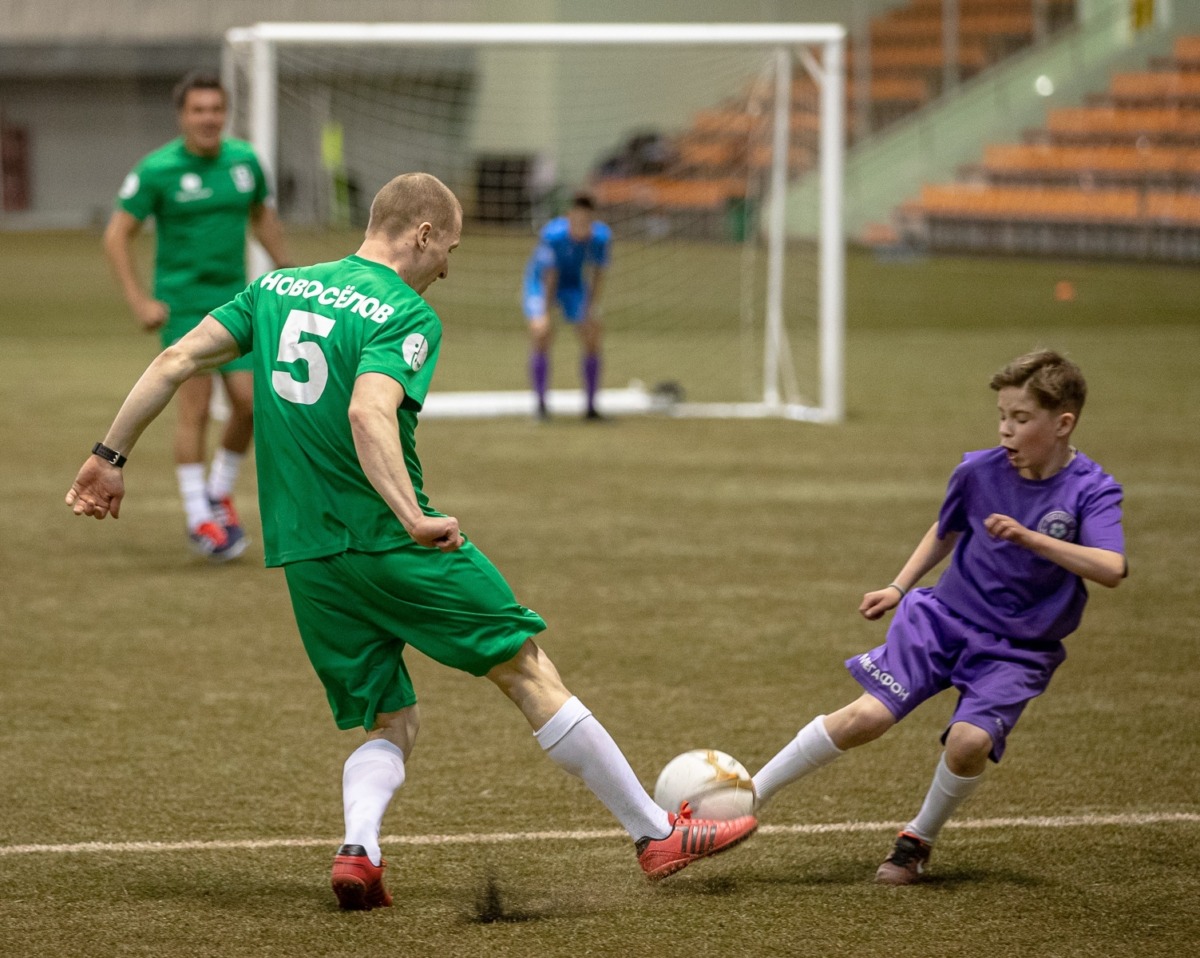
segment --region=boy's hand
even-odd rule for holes
[[[859,608],[859,612],[868,620],[876,620],[898,605],[901,598],[899,591],[889,585],[883,589],[870,592],[865,594]]]
[[[984,527],[990,536],[1021,545],[1026,545],[1030,534],[1028,529],[1011,517],[1001,514],[991,514],[984,521]]]

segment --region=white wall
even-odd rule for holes
[[[174,128],[174,116],[169,99],[169,85],[94,79],[86,82],[42,80],[34,82],[5,82],[2,100],[5,122],[27,126],[31,131],[32,207],[54,222],[72,226],[105,218],[123,176],[143,153],[169,139]]]

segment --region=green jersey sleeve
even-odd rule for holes
[[[228,303],[212,311],[211,315],[227,329],[237,342],[240,352],[243,356],[253,350],[253,317],[257,298],[258,284],[253,282]]]
[[[144,220],[155,212],[159,201],[159,191],[158,184],[151,171],[147,170],[145,163],[139,163],[126,177],[117,193],[116,206],[133,216],[140,221]]]
[[[251,153],[250,160],[255,180],[255,187],[252,196],[252,205],[259,205],[265,203],[271,196],[270,187],[265,173],[256,155]]]
[[[398,314],[387,318],[368,339],[362,351],[355,376],[368,372],[378,372],[393,378],[403,386],[405,394],[404,405],[418,410],[424,403],[435,368],[440,345],[442,328],[436,313],[426,304],[422,302],[405,315]]]

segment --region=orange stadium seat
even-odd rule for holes
[[[928,15],[895,18],[886,14],[871,25],[870,35],[873,43],[889,44],[916,43],[940,41],[943,30],[942,10],[929,10]],[[1028,10],[978,13],[962,16],[959,21],[959,37],[981,40],[993,37],[1032,38],[1034,23],[1032,12]]]
[[[873,72],[906,71],[937,71],[942,69],[944,61],[944,51],[940,40],[902,46],[873,46],[870,52],[870,63]],[[988,56],[984,44],[976,40],[969,40],[958,44],[957,61],[960,68],[977,72],[988,65]],[[848,53],[848,62],[853,63],[854,54],[852,46]]]
[[[1200,113],[1174,108],[1153,108],[1084,107],[1058,109],[1050,112],[1047,123],[1047,130],[1053,139],[1059,142],[1070,141],[1112,142],[1133,140],[1144,137],[1148,140],[1182,143],[1200,143]]]
[[[685,136],[676,143],[680,165],[686,168],[704,168],[723,169],[737,165],[744,157],[744,138],[724,137],[716,139],[706,139]]]
[[[963,184],[924,186],[921,191],[920,206],[926,214],[957,218],[1003,220],[1039,220],[1065,222],[1133,222],[1140,217],[1140,193],[1136,190],[1086,190],[1062,188],[984,187]]]
[[[1173,44],[1172,53],[1173,59],[1176,64],[1187,69],[1200,69],[1200,35],[1191,35],[1178,37]]]
[[[1190,73],[1178,71],[1150,71],[1144,72],[1114,74],[1108,94],[1110,100],[1117,104],[1160,105],[1183,104],[1193,106],[1200,105],[1200,73]]]
[[[1189,193],[1159,192],[1148,192],[1146,196],[1146,215],[1148,219],[1161,221],[1173,225],[1182,225],[1200,228],[1200,195]]]
[[[993,181],[1039,181],[1048,183],[1091,178],[1097,181],[1144,183],[1195,179],[1200,184],[1200,151],[1180,148],[1158,147],[1140,148],[1130,145],[1092,145],[1070,146],[1050,144],[988,145],[980,169]]]

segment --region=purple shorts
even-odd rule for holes
[[[953,613],[926,588],[914,591],[904,598],[896,609],[883,645],[846,661],[846,667],[867,692],[882,702],[900,720],[923,702],[951,686],[959,691],[959,700],[942,739],[955,722],[965,722],[987,731],[994,742],[990,757],[997,763],[1003,755],[1007,736],[1029,702],[1046,690],[1054,671],[1067,656],[1062,643],[1019,643],[980,629]]]

